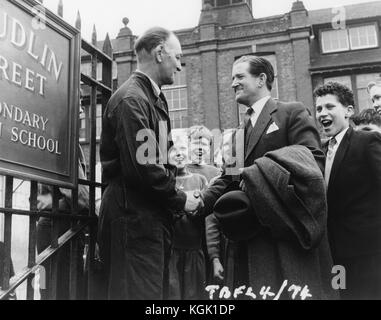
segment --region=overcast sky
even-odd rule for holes
[[[145,29],[156,25],[165,27],[172,30],[195,27],[197,25],[201,9],[201,0],[63,0],[64,8],[64,19],[71,24],[74,24],[78,9],[82,19],[82,33],[84,38],[90,40],[93,26],[95,24],[98,36],[98,40],[103,40],[108,31],[111,38],[115,38],[123,25],[122,22],[123,17],[127,17],[130,21],[129,26],[135,35],[141,34]],[[253,0],[253,13],[255,18],[257,18],[289,12],[294,0]],[[350,4],[370,2],[368,0],[303,0],[305,7],[309,10],[339,6]],[[59,0],[44,0],[44,5],[54,12],[57,12],[57,7]]]

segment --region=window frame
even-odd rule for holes
[[[353,93],[354,97],[355,105],[355,111],[356,113],[360,112],[365,109],[371,107],[371,105],[365,106],[360,105],[360,100],[359,91],[365,89],[365,86],[361,87],[362,86],[358,86],[358,77],[364,75],[370,75],[374,74],[375,76],[379,74],[381,74],[381,68],[378,72],[378,70],[354,70],[353,72],[349,73],[327,73],[322,75],[322,80],[323,84],[326,83],[326,80],[332,78],[348,77],[350,79],[351,83],[351,89]]]
[[[367,23],[358,24],[346,25],[346,29],[340,29],[336,30],[331,28],[320,29],[319,33],[320,37],[320,48],[321,54],[330,54],[344,52],[364,50],[379,48],[380,46],[379,31],[376,22],[365,22]],[[372,46],[364,46],[353,48],[352,44],[352,40],[350,34],[350,30],[353,29],[363,27],[368,27],[373,26],[375,33],[376,45]],[[323,38],[325,33],[337,31],[340,30],[346,30],[346,40],[348,44],[348,48],[346,49],[341,48],[336,50],[328,50],[325,48]]]
[[[189,126],[189,96],[188,89],[187,76],[187,72],[186,65],[182,64],[183,71],[180,71],[185,73],[184,82],[179,84],[167,86],[163,86],[162,90],[164,94],[171,91],[171,95],[173,93],[172,92],[177,90],[181,91],[183,89],[185,90],[186,96],[186,108],[172,109],[170,107],[168,102],[168,107],[169,115],[171,123],[171,129],[182,129]],[[181,116],[180,120],[180,127],[178,127],[174,126],[176,119],[171,115],[180,114],[184,112],[188,113],[187,114],[187,119],[188,117],[187,123],[184,127],[181,121],[183,121]],[[178,73],[178,75],[181,80],[181,73]]]
[[[377,48],[379,45],[377,29],[375,24],[366,24],[368,25],[355,26],[357,27],[353,26],[352,28],[348,28],[348,32],[350,47],[354,49],[351,50],[359,50]],[[376,44],[372,46],[361,46],[354,48],[353,47],[352,42],[352,38],[350,35],[350,30],[353,29],[357,29],[362,27],[373,27],[375,32],[375,36]]]

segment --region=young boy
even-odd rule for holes
[[[368,93],[373,104],[374,109],[380,114],[381,114],[381,78],[379,78],[375,80],[377,81],[373,81],[368,84],[367,89]]]
[[[316,99],[316,116],[326,135],[330,138],[326,146],[327,157],[325,171],[325,176],[328,186],[328,231],[334,264],[346,267],[346,290],[341,291],[342,299],[381,299],[381,200],[381,134],[373,132],[355,131],[350,127],[349,120],[354,110],[354,100],[352,90],[336,82],[330,82],[315,90],[314,95]]]
[[[205,236],[204,220],[200,217],[196,217],[192,218],[184,213],[179,213],[174,225],[173,250],[169,265],[169,277],[170,281],[169,296],[169,300],[200,300],[205,298],[206,277],[205,270],[205,258],[202,247],[202,240]],[[206,177],[196,173],[192,173],[187,169],[188,155],[187,141],[181,140],[176,141],[174,147],[170,150],[169,157],[169,163],[177,167],[176,187],[184,192],[189,191],[201,192],[208,184]]]
[[[205,176],[208,182],[212,179],[221,174],[220,169],[212,165],[211,152],[211,143],[213,140],[212,132],[204,126],[194,126],[189,129],[189,133],[188,135],[189,139],[190,153],[190,162],[187,166],[188,170],[193,173],[197,173]]]

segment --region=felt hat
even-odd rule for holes
[[[250,200],[243,191],[230,191],[219,198],[214,207],[214,214],[218,220],[224,234],[229,240],[236,241],[248,240],[254,236],[258,230],[259,226],[259,223],[252,207]]]

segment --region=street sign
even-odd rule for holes
[[[79,104],[80,46],[80,32],[33,0],[1,0],[0,5],[0,173],[39,181],[64,187],[74,187],[77,181],[78,113]]]

